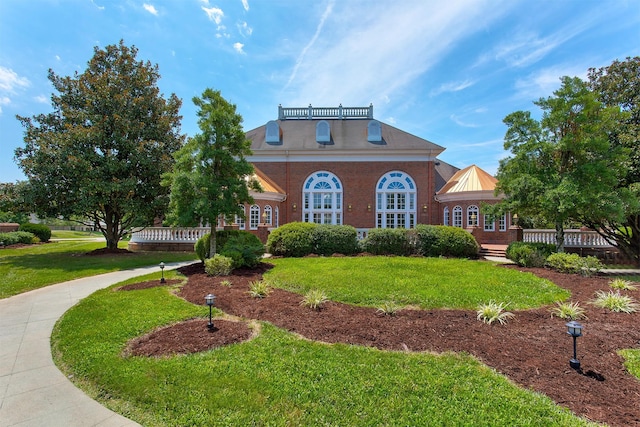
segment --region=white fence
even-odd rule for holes
[[[565,230],[564,243],[564,247],[598,248],[610,248],[614,247],[595,231],[569,230]],[[523,242],[541,243],[556,244],[556,230],[526,229],[523,232]]]
[[[166,227],[149,227],[141,230],[132,232],[130,242],[135,243],[158,243],[162,242],[169,243],[194,243],[200,238],[210,231],[210,227],[184,227],[180,228]]]

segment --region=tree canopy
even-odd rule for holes
[[[171,170],[173,163],[172,154],[183,145],[184,137],[180,133],[180,100],[173,94],[166,100],[160,92],[157,83],[160,77],[157,65],[136,60],[137,48],[125,46],[122,40],[118,45],[110,45],[102,49],[96,47],[86,71],[62,78],[49,69],[48,77],[56,91],[51,97],[53,112],[30,117],[17,117],[25,127],[24,146],[15,150],[16,159],[29,181],[29,200],[34,211],[40,216],[83,217],[91,225],[101,230],[106,239],[108,248],[117,248],[118,241],[131,227],[148,225],[165,211],[168,201],[168,189],[161,186],[161,175]]]
[[[165,175],[165,184],[171,188],[169,210],[167,220],[174,225],[191,226],[208,223],[211,227],[211,257],[216,253],[215,228],[221,215],[229,219],[237,215],[244,217],[243,203],[254,203],[249,191],[261,191],[259,184],[252,178],[253,166],[244,158],[251,154],[250,142],[246,137],[242,127],[242,118],[236,111],[236,106],[226,101],[218,90],[206,89],[200,97],[194,97],[193,102],[198,108],[198,125],[201,132],[188,140],[184,146],[175,153],[176,164],[173,172]]]
[[[522,215],[542,215],[554,223],[557,231],[556,246],[562,251],[564,239],[564,227],[568,220],[583,220],[588,217],[621,220],[624,216],[624,200],[613,189],[624,172],[624,161],[628,155],[628,150],[621,146],[612,145],[609,137],[619,118],[619,109],[607,107],[597,99],[596,94],[589,89],[587,83],[578,78],[562,77],[561,86],[551,97],[539,99],[535,103],[544,112],[540,120],[533,119],[530,112],[518,111],[510,114],[503,120],[508,127],[505,137],[504,147],[511,152],[511,156],[501,161],[497,175],[499,182],[495,191],[505,193],[505,198],[498,207]]]

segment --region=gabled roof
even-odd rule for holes
[[[257,200],[269,200],[283,202],[286,198],[286,193],[272,180],[266,175],[258,168],[254,164],[254,173],[252,177],[258,181],[263,191],[262,193],[250,191],[250,195]]]
[[[498,182],[497,179],[475,165],[472,165],[457,172],[451,178],[437,194],[437,195],[441,195],[468,192],[489,191],[493,192]]]

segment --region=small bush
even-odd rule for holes
[[[525,267],[543,267],[548,256],[555,252],[555,245],[542,243],[516,242],[512,242],[508,247],[506,253],[507,258],[515,262],[519,265]]]
[[[229,287],[230,287],[234,284],[229,280],[224,280],[220,282],[220,285],[222,286]]]
[[[506,304],[502,303],[498,303],[491,301],[487,304],[480,304],[477,309],[477,319],[483,321],[484,323],[491,324],[497,320],[500,324],[506,324],[509,318],[515,317],[514,313],[508,312],[503,312],[504,308],[506,308]]]
[[[259,263],[261,258],[264,253],[264,246],[257,236],[247,232],[242,232],[242,233],[234,236],[230,236],[222,248],[219,252],[222,255],[232,258],[233,262],[233,268],[248,267],[254,267]]]
[[[304,296],[300,304],[303,306],[308,307],[314,310],[320,310],[325,302],[326,303],[328,299],[324,291],[315,289],[307,292]]]
[[[314,248],[313,241],[313,235],[314,229],[319,225],[311,223],[293,222],[281,226],[274,230],[269,236],[267,242],[267,251],[273,255],[289,257],[302,257],[311,254]]]
[[[369,230],[367,238],[361,243],[363,251],[376,255],[389,255],[406,256],[412,254],[413,251],[410,245],[406,229],[378,228]]]
[[[637,286],[633,285],[631,281],[626,280],[619,278],[617,278],[610,281],[609,285],[612,289],[625,290],[633,291],[637,290]]]
[[[39,242],[39,239],[32,233],[24,231],[15,231],[17,232],[0,233],[0,242],[3,242],[3,246],[7,246],[15,244],[31,244]]]
[[[24,223],[20,225],[19,230],[20,231],[28,232],[34,234],[42,242],[48,242],[51,237],[51,229],[45,225],[42,224]]]
[[[250,283],[250,289],[248,293],[255,298],[264,298],[269,294],[271,290],[269,284],[263,280],[258,281],[254,281]]]
[[[441,256],[463,258],[475,258],[478,256],[479,246],[473,235],[461,228],[457,227],[438,225],[419,225],[415,227],[416,241],[415,245],[417,253],[424,256],[435,257]]]
[[[227,276],[232,272],[233,268],[233,260],[230,258],[219,254],[215,254],[214,257],[204,260],[205,268],[205,272],[210,276]]]
[[[335,253],[347,255],[352,255],[358,252],[359,247],[357,237],[357,231],[354,227],[345,225],[333,225],[323,224],[315,227],[312,232],[311,237],[312,239],[313,253],[320,255],[329,256]]]
[[[602,263],[596,258],[591,256],[585,257],[581,257],[577,254],[559,253],[555,253],[547,257],[546,264],[549,267],[560,272],[574,274],[580,274],[586,276],[590,276],[602,269]]]
[[[591,303],[598,307],[607,309],[613,312],[633,313],[640,309],[640,305],[636,303],[634,299],[628,296],[619,294],[619,291],[615,292],[611,291],[607,292],[602,291],[598,291],[595,298]]]
[[[387,301],[378,306],[377,309],[377,314],[387,316],[395,316],[398,310],[399,311],[401,307],[401,306],[392,301]]]
[[[586,313],[584,309],[577,303],[557,302],[557,307],[551,308],[551,316],[553,317],[554,315],[562,319],[573,320],[587,319]]]
[[[219,254],[224,247],[229,239],[233,237],[246,236],[251,236],[255,237],[252,233],[241,230],[220,230],[216,232],[216,250]],[[199,259],[203,262],[210,257],[210,244],[211,234],[207,232],[204,236],[197,240],[194,246],[194,250]]]

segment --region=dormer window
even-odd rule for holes
[[[375,120],[370,120],[367,126],[367,142],[378,143],[382,142],[381,125],[379,121]]]
[[[316,141],[321,144],[326,144],[331,142],[330,126],[328,122],[324,120],[322,120],[317,123],[316,128]]]
[[[279,125],[276,121],[269,121],[266,125],[265,142],[269,144],[279,144],[281,141],[281,131]]]

